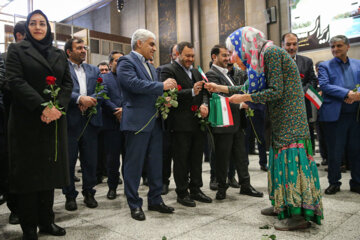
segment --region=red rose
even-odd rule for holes
[[[181,85],[177,85],[178,92],[179,91],[183,90],[182,89]]]
[[[191,108],[192,111],[195,112],[198,110],[198,106],[196,105],[192,105]]]
[[[98,81],[96,82],[101,84],[103,81],[104,80],[100,77],[96,80]]]
[[[305,77],[304,74],[300,74],[301,79],[303,79]]]
[[[47,76],[46,79],[46,83],[49,85],[55,85],[56,77],[52,76]]]

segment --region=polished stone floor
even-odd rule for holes
[[[265,236],[275,235],[277,239],[324,239],[328,240],[339,239],[360,239],[360,195],[349,191],[350,172],[343,174],[341,191],[334,196],[323,196],[324,214],[325,218],[321,226],[313,224],[311,228],[302,231],[286,232],[276,231],[273,227],[277,217],[267,217],[260,214],[261,209],[269,206],[267,191],[267,176],[265,172],[260,171],[258,163],[258,156],[250,154],[250,171],[252,184],[256,189],[265,192],[264,198],[256,198],[240,195],[238,189],[229,188],[227,192],[228,198],[222,201],[214,200],[212,204],[200,203],[194,208],[184,207],[176,202],[175,185],[171,178],[170,193],[164,197],[165,204],[175,207],[175,214],[163,214],[147,211],[147,203],[146,199],[147,187],[141,185],[139,191],[140,196],[144,198],[144,209],[146,216],[146,221],[140,222],[132,219],[123,192],[123,185],[119,186],[117,200],[110,200],[106,199],[107,187],[105,182],[96,187],[97,191],[96,196],[99,205],[95,210],[84,207],[82,195],[77,198],[78,210],[74,212],[69,212],[64,209],[65,199],[60,190],[56,190],[54,209],[56,216],[56,224],[66,228],[67,234],[63,237],[54,237],[39,235],[39,239],[84,239],[88,240],[95,239],[132,239],[192,239],[196,240],[205,239],[254,239],[258,240],[269,239]],[[8,225],[9,212],[4,204],[0,208],[0,239],[21,239],[20,225]],[[209,189],[209,163],[203,163],[203,180],[204,184],[203,191],[214,199],[216,193]],[[327,172],[324,171],[324,166],[319,166],[319,174],[323,191],[327,186]],[[259,229],[268,224],[271,229]],[[320,162],[318,154],[315,159]],[[79,190],[81,184],[77,184]]]

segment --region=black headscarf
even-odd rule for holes
[[[51,34],[51,28],[48,20],[46,15],[40,10],[36,10],[32,12],[27,16],[27,17],[25,29],[26,34],[25,39],[31,43],[46,59],[49,53],[49,50],[52,46],[53,38]],[[39,41],[33,38],[29,30],[29,25],[31,17],[35,14],[39,14],[43,16],[45,18],[47,26],[47,31],[46,35],[43,39]]]

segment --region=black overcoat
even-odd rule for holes
[[[9,129],[9,147],[10,173],[9,177],[10,191],[16,193],[25,193],[46,190],[50,190],[54,188],[63,187],[69,185],[69,173],[67,141],[67,123],[65,114],[57,121],[58,156],[55,162],[55,132],[56,126],[55,121],[48,124],[42,122],[40,117],[44,108],[41,104],[50,100],[50,95],[42,92],[47,88],[46,79],[47,76],[56,76],[56,83],[61,89],[58,96],[59,104],[66,109],[70,99],[73,85],[66,56],[63,51],[52,46],[46,60],[28,41],[24,40],[19,43],[14,43],[9,46],[6,64],[6,74],[12,94],[12,100],[10,109],[8,129]]]

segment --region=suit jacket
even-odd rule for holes
[[[12,95],[8,128],[9,132],[10,184],[10,188],[12,192],[19,193],[34,192],[67,186],[69,183],[69,173],[67,144],[67,115],[63,115],[57,121],[58,157],[56,163],[54,159],[55,153],[55,135],[56,125],[54,121],[48,124],[42,122],[40,117],[44,108],[41,104],[50,100],[51,98],[50,94],[44,94],[44,89],[48,87],[45,80],[47,76],[52,76],[56,77],[56,83],[61,89],[57,98],[60,104],[66,112],[69,103],[73,84],[70,75],[66,56],[63,51],[54,47],[50,48],[47,60],[34,48],[30,42],[24,40],[9,46],[6,64],[6,75]]]
[[[119,126],[120,128],[119,122],[114,115],[115,109],[118,108],[122,107],[123,102],[123,98],[120,85],[116,78],[117,78],[116,74],[109,72],[109,73],[102,75],[103,81],[107,94],[110,99],[107,99],[103,101],[102,107],[103,125],[102,129],[113,130],[120,130]]]
[[[336,121],[339,119],[341,108],[345,98],[350,90],[343,87],[344,81],[341,67],[335,58],[324,62],[319,65],[319,79],[320,87],[323,92],[323,100],[324,100],[319,112],[320,116],[318,120],[327,122]],[[360,84],[360,60],[348,58],[352,71],[354,75],[355,84]]]
[[[152,64],[147,63],[151,72],[152,78],[149,75],[143,64],[135,53],[131,52],[130,54],[119,58],[117,68],[117,79],[120,84],[123,96],[123,102],[124,100],[122,119],[120,125],[121,131],[138,131],[143,127],[156,112],[155,103],[158,97],[163,94],[163,84],[158,81],[156,71]],[[151,132],[155,125],[155,120],[154,118],[142,132]]]
[[[161,81],[164,81],[168,78],[174,78],[177,82],[177,84],[181,86],[182,90],[178,92],[178,100],[177,98],[179,104],[177,108],[171,108],[167,121],[168,130],[173,131],[194,131],[200,129],[199,120],[191,109],[193,105],[199,106],[204,103],[208,104],[208,100],[207,91],[203,89],[199,94],[193,97],[192,94],[192,90],[194,83],[202,80],[202,76],[198,70],[193,68],[191,71],[192,73],[192,79],[190,79],[186,72],[182,68],[179,63],[175,62],[163,66],[161,73]]]
[[[80,131],[82,130],[83,124],[82,118],[87,118],[87,111],[84,116],[78,107],[77,100],[80,95],[80,88],[77,76],[71,62],[69,60],[68,63],[72,79],[74,85],[71,96],[71,100],[69,105],[69,109],[67,114],[68,116],[68,126],[71,130],[75,128]],[[100,75],[99,69],[95,66],[89,64],[83,63],[82,65],[85,71],[86,77],[87,96],[95,97],[95,89],[97,82],[97,80]],[[98,98],[98,103],[96,107],[98,113],[93,115],[90,121],[90,124],[95,127],[102,127],[102,114],[101,110],[102,98]]]
[[[310,85],[315,89],[317,89],[317,83],[318,81],[314,71],[313,65],[313,61],[309,58],[304,56],[298,55],[296,55],[296,62],[299,72],[300,76],[305,76],[301,79],[304,92],[305,93],[306,92]],[[307,115],[308,119],[312,117],[312,110],[311,103],[306,97],[305,102]]]
[[[215,127],[212,129],[213,133],[234,133],[238,131],[240,127],[243,128],[246,126],[245,110],[243,109],[240,110],[240,106],[241,105],[237,104],[230,103],[230,106],[233,117],[234,125],[229,127]],[[206,73],[206,75],[209,81],[221,85],[231,86],[231,85],[224,75],[214,66],[212,66],[210,70]],[[240,79],[238,78],[234,79],[230,78],[232,81],[234,85],[240,85]],[[232,95],[233,94],[220,94],[226,97],[228,97]]]

